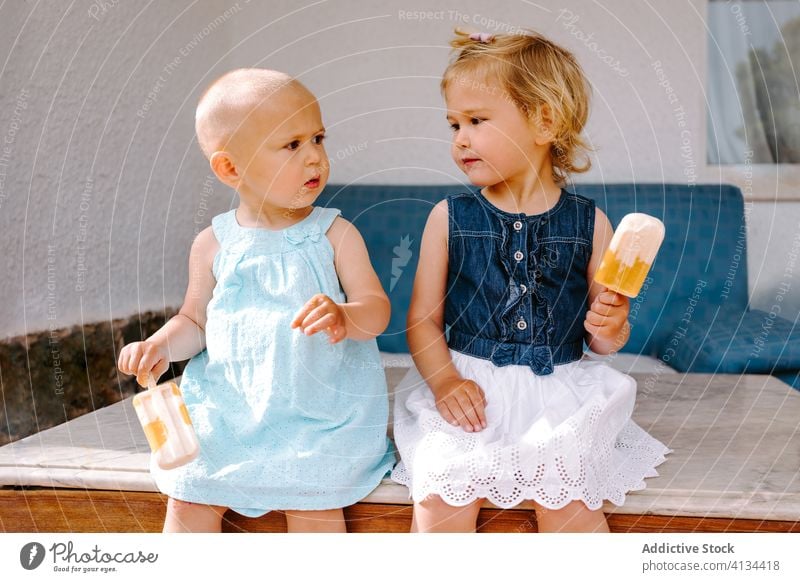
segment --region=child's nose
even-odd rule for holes
[[[306,154],[306,163],[310,165],[317,164],[322,160],[323,156],[323,148],[320,144],[316,144],[309,142]]]
[[[456,146],[463,148],[469,147],[469,141],[468,136],[466,130],[460,129],[454,133],[454,142]]]

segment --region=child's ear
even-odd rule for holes
[[[534,115],[532,120],[536,133],[535,141],[537,145],[546,145],[552,142],[555,138],[554,126],[555,122],[552,111],[548,104],[544,103],[538,109]]]
[[[210,165],[212,170],[219,180],[233,189],[237,188],[240,177],[236,166],[231,158],[229,153],[224,151],[216,151],[209,157]]]

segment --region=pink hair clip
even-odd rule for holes
[[[489,43],[494,39],[494,35],[487,33],[482,33],[484,32],[478,33],[477,32],[470,34],[469,39],[483,43]]]

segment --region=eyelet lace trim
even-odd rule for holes
[[[510,508],[525,500],[532,500],[550,509],[560,509],[574,500],[582,500],[590,510],[600,509],[606,499],[618,506],[623,504],[627,492],[645,489],[644,478],[658,476],[655,467],[662,463],[670,450],[632,421],[628,422],[617,436],[597,424],[601,410],[595,406],[589,413],[588,423],[580,426],[575,422],[566,422],[551,439],[526,445],[511,445],[474,455],[476,441],[475,434],[468,433],[458,436],[449,433],[450,426],[440,417],[431,419],[419,444],[408,451],[406,457],[413,465],[418,451],[425,451],[424,458],[453,458],[452,451],[456,450],[462,453],[441,469],[417,465],[414,473],[403,460],[392,470],[392,479],[409,487],[414,500],[419,501],[432,494],[437,494],[449,505],[462,506],[483,497],[500,508]],[[399,423],[395,428],[395,438],[404,439],[413,428]]]

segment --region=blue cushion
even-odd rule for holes
[[[752,310],[742,313],[730,308],[724,308],[714,313],[712,317],[701,317],[676,327],[669,338],[658,352],[659,359],[681,372],[708,373],[738,373],[767,374],[800,370],[800,328],[787,320],[760,310]]]
[[[800,390],[800,371],[795,372],[791,372],[785,373],[775,374],[776,377],[791,386],[795,389]]]
[[[624,215],[633,212],[643,212],[659,218],[665,225],[665,237],[645,285],[637,298],[631,300],[631,335],[622,352],[653,355],[669,340],[673,329],[679,327],[686,310],[687,297],[697,294],[703,299],[696,302],[694,316],[712,317],[717,305],[721,304],[738,309],[739,314],[747,310],[748,297],[746,225],[741,191],[735,186],[715,184],[689,186],[676,184],[577,184],[574,189],[576,193],[592,198],[607,215],[615,230]]]
[[[696,315],[707,315],[721,302],[745,312],[748,298],[746,252],[746,235],[742,195],[737,187],[726,185],[628,184],[579,184],[568,189],[594,199],[616,227],[623,216],[631,212],[644,212],[660,218],[665,223],[666,237],[643,291],[631,304],[632,332],[623,352],[655,355],[683,317],[685,300],[701,281],[704,301],[699,302]],[[355,224],[364,238],[374,267],[392,303],[392,315],[387,331],[378,338],[378,346],[383,351],[408,352],[405,335],[406,317],[415,275],[422,232],[431,208],[449,193],[469,190],[467,186],[457,184],[438,186],[363,184],[336,185],[329,184],[318,200],[318,204],[341,209],[343,216]]]
[[[317,204],[341,209],[343,216],[357,227],[366,242],[372,264],[392,304],[391,319],[386,331],[377,338],[379,349],[386,352],[401,353],[410,352],[406,340],[406,319],[417,266],[422,233],[429,214],[435,204],[452,192],[462,192],[466,188],[458,185],[446,186],[421,186],[357,185],[328,185],[320,196]]]

